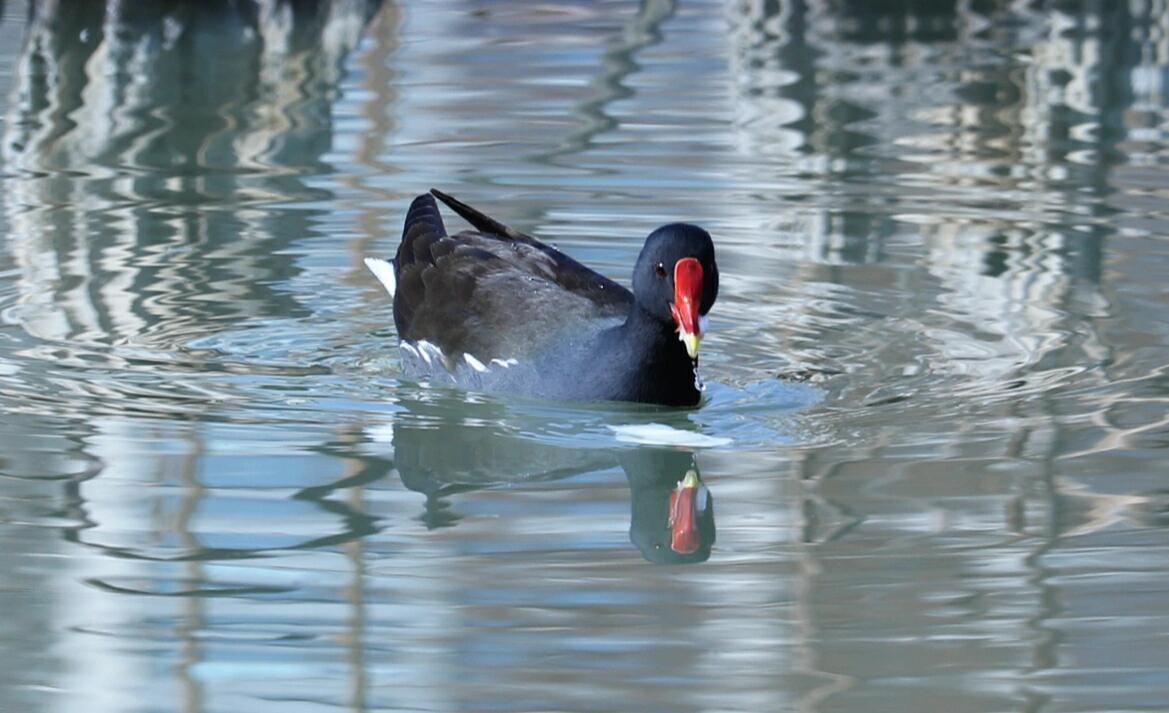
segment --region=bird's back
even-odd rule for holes
[[[402,343],[417,346],[423,342],[439,350],[449,363],[469,356],[486,366],[491,360],[529,360],[573,334],[583,335],[623,318],[633,302],[630,291],[532,237],[517,232],[458,202],[456,210],[480,230],[448,235],[433,197],[428,194],[417,197],[409,209],[394,264],[395,275],[394,318]],[[439,193],[448,203],[455,200]]]

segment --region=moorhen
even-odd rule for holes
[[[401,344],[404,369],[409,376],[470,388],[560,400],[620,400],[674,406],[698,405],[703,388],[696,369],[699,344],[718,291],[719,276],[710,234],[696,226],[679,222],[662,226],[649,234],[634,267],[631,291],[542,242],[505,225],[445,193],[434,190],[413,200],[406,217],[401,242],[393,261],[369,258],[364,262],[392,295],[394,321]],[[477,229],[448,235],[435,196]]]

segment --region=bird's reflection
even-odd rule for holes
[[[421,520],[430,528],[454,526],[460,518],[450,508],[448,497],[462,492],[502,485],[563,479],[620,466],[627,476],[631,500],[630,539],[649,562],[668,564],[701,562],[709,559],[715,538],[713,503],[708,487],[702,482],[693,451],[661,447],[646,447],[617,451],[556,445],[525,434],[521,425],[502,425],[516,422],[513,413],[504,419],[505,407],[497,403],[459,404],[457,414],[446,400],[408,402],[408,410],[392,426],[395,468],[404,486],[427,497]]]
[[[713,500],[705,484],[701,481],[693,453],[671,449],[645,448],[622,452],[618,458],[630,484],[632,506],[630,538],[648,561],[665,564],[702,562],[709,558],[715,538],[715,528]]]

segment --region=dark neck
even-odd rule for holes
[[[616,345],[629,367],[627,388],[634,392],[633,400],[675,406],[697,405],[700,395],[695,385],[695,366],[678,337],[675,324],[672,320],[665,322],[654,317],[635,304],[625,322],[614,330]]]
[[[677,351],[681,357],[688,359],[683,345],[677,337],[676,326],[673,321],[665,322],[653,316],[636,304],[631,309],[626,321],[620,326],[621,330],[627,334],[632,344],[643,349],[648,352],[659,354],[666,354],[672,351],[671,347],[677,346]]]

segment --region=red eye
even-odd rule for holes
[[[656,274],[660,277],[665,277],[667,274],[667,272],[663,264],[664,263],[659,262],[655,267]]]

